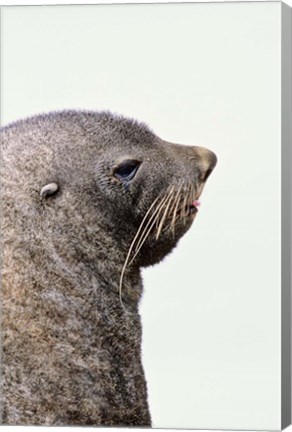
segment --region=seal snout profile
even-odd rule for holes
[[[206,181],[214,169],[217,163],[217,156],[213,152],[206,148],[202,147],[194,147],[195,152],[197,152],[201,160],[199,164],[199,169],[200,167],[201,173],[202,181]]]
[[[1,330],[2,351],[1,356],[2,373],[1,406],[3,423],[18,425],[66,425],[151,426],[147,397],[147,388],[141,357],[141,323],[138,304],[143,291],[141,268],[157,263],[169,253],[191,226],[198,212],[200,195],[216,163],[216,155],[205,148],[180,145],[163,141],[144,124],[108,112],[64,111],[41,115],[16,122],[1,129],[2,150],[1,183],[2,204],[1,232],[3,251],[2,255]]]
[[[201,195],[206,182],[209,177],[214,169],[217,163],[217,156],[213,152],[208,149],[204,147],[193,147],[194,151],[198,160],[199,179],[198,184],[198,192],[196,196],[197,201]],[[198,201],[198,206],[201,203]]]

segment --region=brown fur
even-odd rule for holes
[[[191,185],[184,206],[197,197],[206,179],[206,172],[215,166],[216,159],[214,154],[204,148],[174,145],[161,140],[143,124],[108,113],[65,111],[35,117],[9,125],[1,130],[2,249],[1,284],[2,319],[1,326],[2,350],[1,393],[2,423],[9,424],[150,426],[151,422],[147,400],[147,391],[141,359],[141,326],[138,306],[142,291],[140,268],[160,261],[176,244],[178,240],[189,228],[194,218],[186,213],[183,218],[173,218],[171,231],[169,218],[175,209],[174,193],[158,237],[151,231],[133,262],[124,266],[130,246],[149,207],[158,196],[164,196],[172,185],[176,193],[180,184]],[[141,163],[134,178],[126,183],[116,178],[114,169],[125,159],[138,159]],[[53,183],[54,192],[50,193],[43,187]],[[178,195],[186,197],[186,187],[182,186]],[[120,281],[124,267],[121,293],[122,301],[119,297]],[[181,200],[176,198],[177,216]]]

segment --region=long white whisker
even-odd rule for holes
[[[168,213],[170,205],[172,201],[174,188],[173,186],[171,189],[171,193],[170,197],[169,202],[168,202],[162,217],[158,228],[156,236],[156,241],[159,238],[162,228]]]
[[[191,187],[191,183],[188,183],[185,190],[185,196],[183,204],[183,208],[182,211],[184,224],[186,223],[186,219],[188,212],[188,204],[190,195]]]
[[[163,205],[167,202],[167,200],[172,198],[173,188],[171,188],[171,189],[163,201],[162,206],[161,204],[158,206],[159,210],[156,216],[147,232],[144,236],[145,237],[141,237],[139,244],[139,247],[136,252],[132,260],[133,261],[140,251],[143,245],[147,239],[151,231],[159,218],[160,214],[163,209]]]
[[[163,197],[163,198],[149,219],[149,220],[140,237],[139,241],[136,246],[135,251],[135,253],[130,262],[129,264],[130,266],[138,254],[141,248],[152,229],[155,224],[159,218],[160,213],[163,208],[163,206],[169,195],[169,194]],[[149,229],[148,228],[151,223],[151,225]]]
[[[137,250],[136,250],[134,255],[131,261],[132,263],[140,251],[143,245],[147,239],[151,231],[159,218],[160,214],[160,211],[156,216],[147,232],[144,236],[140,238],[139,246]]]
[[[160,197],[158,196],[153,202],[147,211],[141,223],[133,240],[131,244],[125,261],[122,270],[119,283],[119,296],[120,302],[125,312],[126,312],[126,310],[123,304],[122,297],[122,287],[124,275],[131,253],[137,239],[138,238],[141,231],[144,223],[152,209],[157,202]]]
[[[171,226],[173,234],[174,237],[175,231],[175,222],[178,208],[180,200],[181,192],[183,186],[183,182],[179,187],[178,192],[177,190],[176,200],[176,204],[174,209],[173,218],[172,216]]]
[[[185,183],[183,186],[183,190],[182,193],[184,196],[181,207],[180,216],[180,220],[183,221],[184,217],[185,209],[185,205],[186,197],[185,190],[186,192],[185,185],[186,187]]]

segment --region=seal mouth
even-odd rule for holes
[[[192,201],[190,205],[185,206],[183,213],[184,211],[185,216],[190,216],[196,214],[198,211],[198,207],[202,204],[196,199]]]
[[[198,201],[197,199],[195,200],[191,203],[191,206],[196,208],[200,206],[201,205],[200,201]]]

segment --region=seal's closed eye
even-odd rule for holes
[[[139,167],[140,163],[139,161],[135,160],[124,160],[114,171],[114,176],[120,180],[124,181],[128,181],[132,179],[135,175]]]

